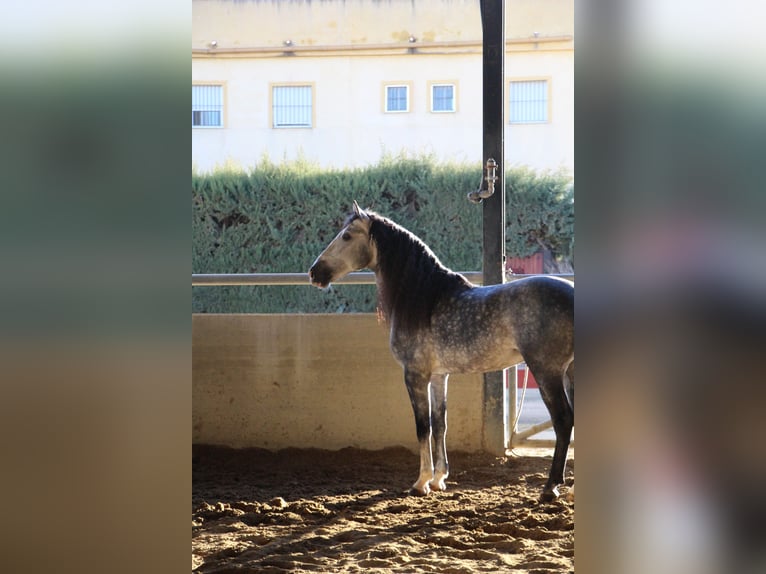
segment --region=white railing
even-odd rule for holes
[[[241,274],[192,274],[192,286],[245,286],[268,285],[310,285],[308,273],[243,273]],[[375,284],[375,276],[373,272],[354,272],[333,283],[339,284]],[[483,273],[474,271],[460,272],[470,281],[476,284],[483,284]],[[509,275],[505,278],[509,282],[533,275]],[[574,280],[574,274],[552,274],[551,276],[560,277],[565,279]]]

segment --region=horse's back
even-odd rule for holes
[[[534,309],[542,308],[549,312],[563,313],[570,316],[573,320],[574,312],[574,284],[570,281],[558,277],[542,275],[538,275],[516,280],[499,286],[508,292],[512,304],[517,308],[521,305],[526,305]]]
[[[514,318],[514,324],[521,325],[534,321],[539,322],[544,314],[548,319],[555,318],[567,322],[573,322],[574,312],[574,283],[561,278],[543,275],[539,275],[516,280],[502,284],[475,288],[468,293],[468,297],[476,300],[493,312],[497,312]]]

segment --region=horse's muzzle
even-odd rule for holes
[[[308,272],[311,284],[320,288],[325,288],[329,286],[332,278],[332,273],[328,266],[322,261],[317,261],[312,266]]]

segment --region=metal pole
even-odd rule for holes
[[[505,238],[504,115],[503,97],[505,37],[504,32],[504,0],[480,0],[483,37],[483,148],[482,165],[494,159],[498,167],[494,187],[496,192],[483,201],[483,276],[485,286],[504,282]],[[485,373],[483,388],[484,393],[483,408],[483,445],[486,452],[504,456],[508,439],[506,431],[505,371]],[[516,380],[511,386],[515,389]]]

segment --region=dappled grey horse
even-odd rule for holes
[[[433,490],[445,490],[448,467],[445,438],[447,426],[447,381],[450,373],[480,373],[499,370],[525,361],[534,376],[553,423],[556,442],[550,474],[540,499],[549,500],[558,497],[558,486],[564,482],[564,471],[574,420],[574,287],[571,282],[548,276],[530,277],[499,285],[480,287],[442,265],[432,251],[417,237],[392,221],[373,212],[363,210],[354,202],[353,210],[339,233],[315,261],[308,272],[312,283],[322,289],[351,272],[366,268],[375,271],[380,310],[390,325],[390,347],[396,360],[403,366],[405,382],[413,407],[420,450],[420,473],[412,488],[414,493],[424,495]]]

